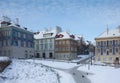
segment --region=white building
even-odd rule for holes
[[[55,37],[57,33],[61,32],[61,28],[57,26],[55,29],[42,31],[38,32],[34,34],[35,42],[35,56],[38,58],[55,58],[54,55],[55,57],[55,52],[54,54],[55,50],[55,46],[54,48],[55,44],[54,46],[55,42]]]

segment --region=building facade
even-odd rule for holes
[[[55,44],[55,59],[66,60],[72,60],[77,58],[77,41],[73,38],[75,38],[74,35],[70,35],[70,34],[66,32],[62,32],[56,35]]]
[[[1,23],[0,32],[0,56],[7,56],[11,58],[30,58],[34,56],[34,42],[33,33],[29,31],[25,28],[26,29],[21,28],[20,25],[11,23],[10,19],[8,17],[4,17],[4,18]]]
[[[34,34],[35,42],[35,56],[38,58],[50,58],[54,59],[55,57],[55,37],[57,33],[61,32],[61,28],[59,27],[54,28],[56,29],[42,31]]]
[[[118,29],[110,30],[106,29],[108,30],[104,32],[96,38],[95,39],[96,43],[95,52],[95,60],[98,61],[109,63],[115,63],[116,61],[119,62],[120,56],[120,28],[116,28]]]

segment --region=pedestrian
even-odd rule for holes
[[[88,76],[88,73],[87,74]]]
[[[75,73],[72,74],[75,75]]]
[[[83,78],[86,76],[82,75],[82,79]]]

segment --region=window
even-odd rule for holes
[[[43,40],[40,40],[41,44],[43,43]]]
[[[4,56],[6,56],[6,50],[4,50]]]
[[[57,45],[58,43],[56,40],[55,44]]]
[[[24,42],[22,40],[21,42],[21,46],[23,47],[24,46]]]
[[[104,46],[106,46],[106,41],[104,41]]]
[[[23,33],[21,33],[21,38],[23,38]]]
[[[113,55],[115,55],[115,48],[113,48]]]
[[[6,40],[3,41],[3,46],[6,46]]]
[[[100,46],[100,42],[98,42],[98,46]]]
[[[50,49],[52,49],[52,44],[50,44]]]
[[[106,52],[106,49],[104,49],[104,52]]]
[[[23,37],[26,38],[26,34],[23,34]]]
[[[97,49],[97,52],[100,53],[100,49]]]
[[[65,42],[65,41],[62,42],[64,46]]]
[[[45,49],[47,49],[48,44],[45,44]]]
[[[115,40],[113,40],[113,45],[115,45]]]
[[[108,46],[109,40],[108,42],[107,40],[107,48]]]
[[[107,55],[109,55],[109,51],[107,51]]]
[[[59,41],[60,46],[61,45],[61,41]]]
[[[43,45],[41,43],[41,51],[43,49]]]
[[[101,47],[101,55],[103,55],[103,49]]]
[[[56,48],[55,51],[58,51],[58,48]]]
[[[116,40],[115,43],[115,45],[118,45],[118,40]]]
[[[2,51],[0,49],[0,55],[2,55]]]
[[[50,39],[50,42],[52,42],[52,39]]]
[[[0,41],[0,47],[2,47],[2,41]]]
[[[112,49],[110,49],[111,54],[112,53]]]
[[[22,36],[21,35],[20,31],[19,33],[18,31],[18,37]]]
[[[24,40],[24,47],[26,47],[26,42]]]
[[[101,41],[101,46],[103,46],[103,41]]]
[[[118,48],[116,48],[116,52],[118,52]]]

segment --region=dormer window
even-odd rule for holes
[[[55,36],[57,37],[55,38],[61,38],[65,36],[61,34],[60,34]]]
[[[54,34],[52,33],[47,33],[42,35],[44,36],[42,37],[50,37]]]
[[[70,35],[70,37],[74,39],[76,37],[74,35]]]

